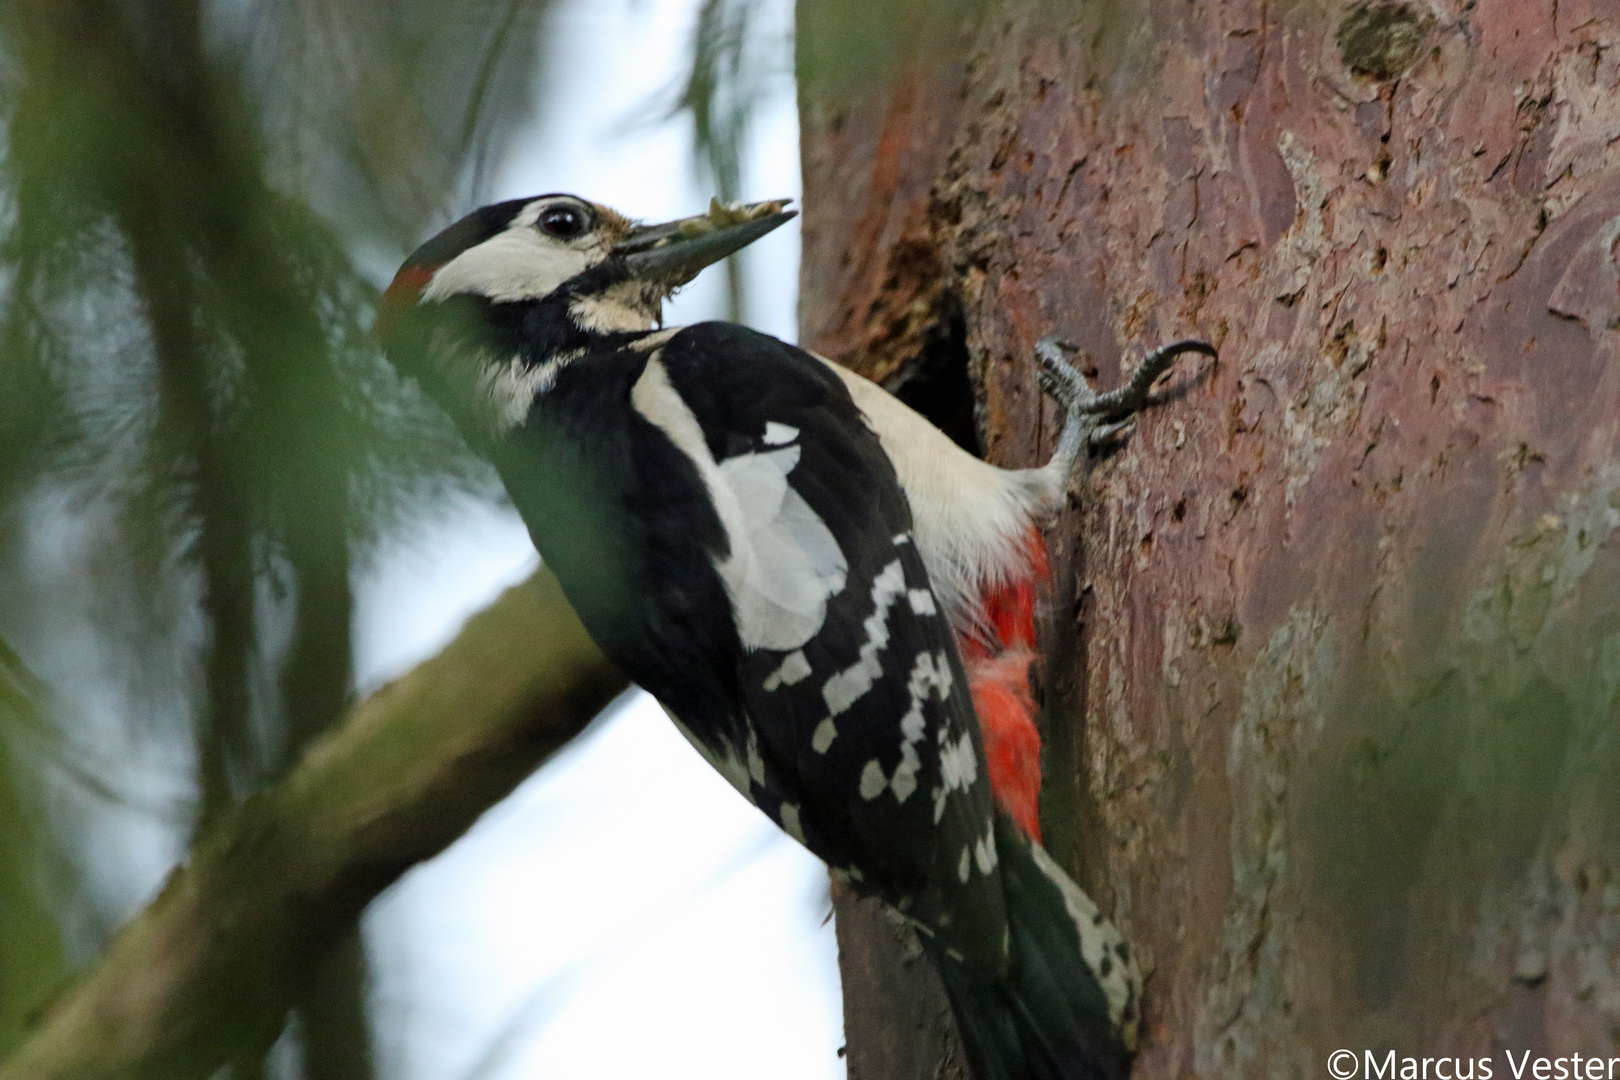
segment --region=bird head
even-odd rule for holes
[[[782,200],[732,205],[713,202],[708,213],[655,225],[638,223],[609,208],[565,193],[501,202],[476,210],[428,240],[407,258],[381,300],[376,328],[391,361],[405,374],[412,375],[469,431],[496,436],[523,420],[536,395],[545,391],[559,368],[596,346],[656,328],[661,322],[663,301],[707,267],[795,217]]]

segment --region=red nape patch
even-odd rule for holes
[[[378,337],[386,342],[399,318],[419,301],[420,295],[440,267],[436,265],[407,265],[399,270],[379,301],[376,331]]]
[[[996,802],[1030,838],[1040,841],[1039,811],[1041,738],[1034,721],[1035,707],[1030,691],[1028,669],[1035,655],[1030,649],[1011,649],[994,658],[982,657],[966,661],[966,669],[984,743],[990,781]]]

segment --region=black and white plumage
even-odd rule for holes
[[[994,807],[978,725],[949,616],[971,605],[930,580],[942,530],[995,508],[950,503],[987,489],[989,474],[899,462],[936,480],[937,495],[903,486],[895,459],[931,424],[880,400],[828,363],[773,338],[722,322],[659,330],[661,300],[705,266],[788,219],[779,202],[726,209],[667,225],[645,227],[573,196],[555,195],[488,206],[431,239],[406,262],[386,296],[380,324],[390,358],[446,407],[475,447],[494,461],[539,550],[594,638],[667,712],[728,781],[861,891],[879,896],[911,920],[942,974],[980,1080],[1122,1077],[1134,1039],[1139,979],[1121,937],[1057,865]],[[1061,476],[1029,483],[1024,523]]]

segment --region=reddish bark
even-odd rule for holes
[[[1108,388],[1144,349],[1179,336],[1205,335],[1222,349],[1218,364],[1182,362],[1170,399],[1087,478],[1076,509],[1051,532],[1055,583],[1044,640],[1047,764],[1042,816],[1050,845],[1121,924],[1150,972],[1139,1075],[1322,1075],[1335,1048],[1494,1057],[1495,1075],[1511,1075],[1503,1050],[1620,1054],[1620,728],[1613,714],[1620,664],[1615,526],[1620,525],[1620,12],[1611,1],[1293,5],[1263,0],[1124,0],[1065,8],[1021,0],[927,28],[904,64],[878,81],[806,80],[803,340],[893,384],[939,358],[957,320],[987,457],[1008,465],[1042,460],[1057,426],[1035,385],[1030,349],[1047,332],[1079,344]],[[920,1075],[937,1047],[877,1047],[865,1035],[892,998],[895,967],[841,907],[852,1070],[861,1080]],[[802,0],[801,34],[819,33],[835,0]],[[906,1009],[938,1008],[917,974]]]

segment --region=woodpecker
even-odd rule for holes
[[[1042,385],[1065,407],[1066,421],[1054,459],[1038,470],[1000,470],[974,458],[884,390],[827,360],[741,326],[716,322],[664,329],[661,303],[705,268],[791,219],[784,201],[712,206],[707,214],[650,226],[569,194],[549,194],[480,208],[426,242],[407,259],[383,297],[377,327],[390,360],[449,412],[473,448],[493,462],[537,547],[592,636],[731,784],[860,893],[879,897],[909,920],[941,975],[978,1080],[1071,1080],[1124,1077],[1134,1047],[1141,979],[1121,934],[1040,846],[1033,805],[1040,772],[1026,676],[1033,643],[1033,597],[1046,562],[1037,524],[1060,506],[1086,443],[1113,434],[1177,353],[1209,347],[1184,341],[1152,355],[1122,392],[1096,396],[1050,341],[1038,348]],[[1008,733],[980,723],[975,704],[1017,727],[999,765],[985,747]]]

